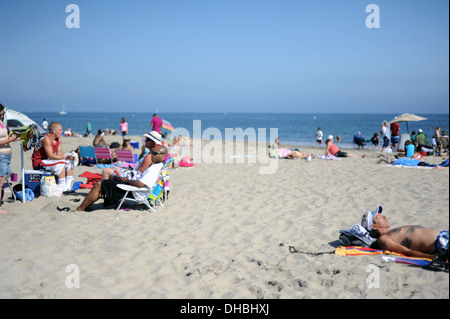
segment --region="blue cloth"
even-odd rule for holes
[[[416,159],[412,159],[404,157],[397,159],[396,161],[392,163],[392,165],[396,165],[413,166],[417,166],[421,161]]]
[[[35,198],[35,194],[34,193],[31,189],[27,188],[25,190],[25,199],[26,201],[30,201],[34,199]],[[24,192],[20,191],[15,194],[18,199],[21,200],[23,199],[23,193]]]

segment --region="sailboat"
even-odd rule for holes
[[[62,109],[60,112],[59,110],[59,114],[64,115],[68,114],[67,113],[65,106],[65,105],[63,102]]]

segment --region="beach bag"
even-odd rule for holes
[[[359,236],[350,230],[345,229],[341,229],[340,232],[339,240],[342,245],[347,247],[348,246],[355,246],[371,248],[375,248],[377,242],[375,238],[371,239],[361,236]]]
[[[41,179],[40,191],[40,195],[48,197],[61,197],[62,193],[63,193],[63,189],[58,186],[60,185],[56,184],[56,181],[53,176],[43,176]]]

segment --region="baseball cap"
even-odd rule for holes
[[[373,220],[376,214],[379,213],[381,214],[383,209],[381,205],[379,205],[375,210],[368,212],[364,213],[362,217],[361,224],[365,229],[369,231],[372,230],[371,225],[372,227]]]
[[[158,132],[154,131],[152,131],[150,132],[142,135],[145,137],[149,138],[154,141],[157,145],[162,145],[162,140],[161,136]]]
[[[422,129],[419,129],[418,132],[421,133],[422,131]]]
[[[327,139],[329,140],[333,139],[333,135],[329,135]]]

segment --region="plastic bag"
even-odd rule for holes
[[[40,195],[50,197],[61,197],[63,192],[63,188],[59,187],[60,186],[56,184],[56,179],[52,176],[43,176],[41,179],[40,191]]]

